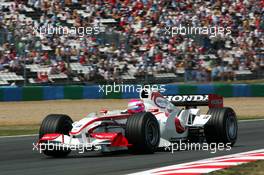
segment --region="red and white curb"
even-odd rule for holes
[[[259,149],[261,150],[257,150],[246,152],[235,154],[224,156],[212,158],[186,163],[168,166],[140,172],[136,173],[133,173],[133,175],[164,175],[199,175],[204,173],[208,173],[214,171],[231,167],[231,166],[235,166],[240,164],[252,162],[258,160],[264,160],[264,149]]]

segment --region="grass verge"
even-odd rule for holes
[[[260,119],[264,119],[264,116],[237,116],[237,119],[240,120],[249,120]]]
[[[38,133],[39,127],[39,125],[11,125],[9,126],[0,126],[0,136],[4,136],[21,135],[34,134]]]
[[[212,172],[206,175],[263,175],[264,173],[264,161],[262,160],[258,161],[244,164],[237,166],[231,167],[233,168],[225,169],[221,170]]]

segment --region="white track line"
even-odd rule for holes
[[[260,121],[264,121],[264,119],[250,119],[246,120],[248,119],[244,119],[242,120],[238,120],[238,122],[249,122]]]
[[[131,175],[150,175],[154,174],[157,175],[170,174],[176,173],[174,174],[189,173],[194,173],[198,174],[207,173],[217,170],[225,168],[225,166],[232,166],[244,163],[247,163],[251,161],[249,160],[263,160],[264,158],[264,149],[258,149],[260,150],[255,150],[251,151],[238,153],[234,154],[211,158],[195,161],[184,163],[167,166],[152,169],[145,171],[138,172],[130,174]],[[263,156],[259,155],[260,156],[251,156],[251,153],[263,153]],[[230,160],[232,161],[230,162],[221,162],[224,160]],[[206,166],[203,168],[199,168],[199,166]],[[241,159],[241,162],[237,161]],[[233,159],[234,162],[232,162]]]

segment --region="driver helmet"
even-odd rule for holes
[[[128,108],[127,112],[132,114],[141,112],[145,111],[145,106],[143,102],[143,101],[137,99],[133,99],[129,101],[128,104]]]

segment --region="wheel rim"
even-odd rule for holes
[[[150,143],[152,145],[156,145],[159,138],[157,137],[159,137],[158,130],[156,123],[153,121],[149,121],[146,126],[145,133],[147,143]]]
[[[230,139],[235,139],[237,134],[237,124],[234,116],[229,116],[227,119],[226,123],[226,127],[227,133]]]

